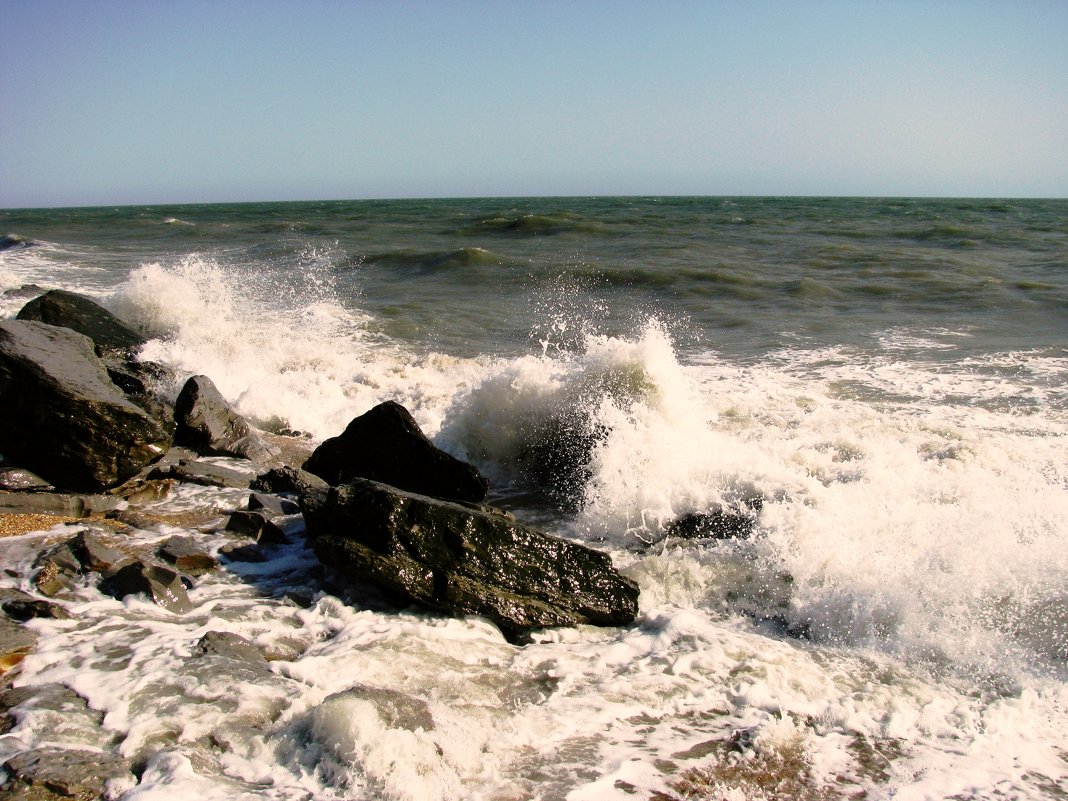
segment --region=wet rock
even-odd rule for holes
[[[226,530],[253,538],[259,543],[267,545],[288,543],[288,538],[282,529],[259,511],[236,511],[230,514],[226,526]]]
[[[219,565],[218,561],[208,553],[198,547],[191,537],[173,536],[160,545],[156,552],[159,557],[174,566],[177,570],[186,575],[196,577],[217,569]]]
[[[278,516],[299,513],[299,505],[293,501],[281,497],[277,495],[258,492],[254,492],[249,496],[248,507],[249,511],[261,511],[270,516]]]
[[[37,640],[36,634],[29,629],[7,619],[0,618],[0,676],[15,666],[31,651]]]
[[[16,589],[0,589],[0,608],[11,619],[20,622],[35,618],[67,619],[71,617],[66,608],[56,603],[36,598],[29,594]]]
[[[221,547],[219,552],[222,557],[231,562],[262,563],[267,561],[268,556],[261,546],[257,544],[251,544],[243,545],[233,544]]]
[[[148,341],[138,332],[95,302],[83,296],[65,290],[54,289],[28,302],[17,315],[18,320],[36,321],[73,330],[88,337],[101,348],[107,350],[138,349]]]
[[[242,471],[200,460],[180,458],[176,460],[167,460],[162,462],[149,473],[148,477],[155,480],[166,479],[209,486],[229,488],[248,488],[254,476]]]
[[[50,514],[59,516],[76,518],[87,517],[95,513],[105,513],[119,507],[123,501],[121,497],[109,495],[64,493],[35,491],[31,492],[18,492],[0,491],[0,513],[9,514]]]
[[[52,485],[32,472],[16,466],[4,464],[0,466],[0,490],[25,492],[42,491],[50,491],[55,489]]]
[[[172,438],[175,431],[174,412],[173,407],[161,399],[162,389],[175,381],[174,370],[155,362],[142,362],[126,352],[104,351],[100,353],[110,379],[126,396],[133,404],[146,411]]]
[[[131,594],[144,594],[157,605],[169,611],[181,614],[188,612],[193,608],[188,596],[180,574],[165,566],[139,561],[135,561],[120,568],[101,582],[100,590],[120,600]]]
[[[422,432],[408,411],[398,403],[389,401],[379,405],[352,421],[341,435],[324,441],[304,464],[303,469],[322,478],[330,485],[344,484],[355,478],[363,478],[391,485],[405,491],[443,499],[467,501],[477,503],[485,499],[488,489],[487,482],[474,467],[438,449]]]
[[[9,731],[20,719],[29,715],[53,717],[58,720],[74,724],[82,723],[88,728],[99,726],[103,718],[103,713],[89,708],[87,700],[62,684],[48,683],[39,685],[28,685],[0,692],[0,732]]]
[[[763,502],[761,498],[746,500],[736,508],[718,507],[705,512],[693,512],[681,515],[665,528],[665,536],[687,539],[744,539],[749,537],[758,519]]]
[[[270,493],[278,495],[286,495],[299,496],[307,493],[320,491],[324,492],[329,489],[329,485],[320,477],[308,472],[289,467],[272,468],[272,469],[258,476],[251,482],[250,487],[260,493]]]
[[[435,730],[435,723],[427,703],[423,700],[392,689],[357,684],[350,689],[327,696],[321,705],[325,714],[331,714],[335,707],[343,707],[338,711],[344,714],[344,706],[352,702],[368,702],[373,705],[383,725],[388,728],[430,732]]]
[[[195,652],[203,656],[218,656],[241,661],[256,663],[266,663],[266,659],[262,651],[248,639],[232,632],[214,631],[209,631],[198,641]]]
[[[175,485],[175,481],[170,479],[142,480],[137,479],[120,488],[120,496],[132,506],[139,506],[154,503],[166,499]]]
[[[580,410],[531,424],[526,436],[527,444],[519,456],[520,468],[525,477],[545,493],[560,509],[573,510],[583,496],[583,489],[593,474],[590,465],[594,448],[608,436],[608,429],[593,422],[588,412]]]
[[[371,583],[403,599],[450,613],[485,615],[509,634],[542,627],[582,624],[619,625],[632,621],[637,611],[638,586],[615,571],[605,553],[527,528],[500,516],[406,492],[372,481],[357,479],[348,484],[301,497],[301,504],[317,557],[325,565],[352,580]]]
[[[37,588],[42,594],[51,597],[71,587],[76,576],[91,572],[102,572],[111,570],[129,559],[126,555],[105,545],[96,535],[88,530],[51,548],[39,556],[34,564],[36,571],[33,581]]]
[[[8,778],[3,790],[11,794],[8,798],[38,801],[62,798],[88,801],[105,797],[109,782],[116,782],[125,787],[134,786],[135,780],[126,761],[117,755],[104,752],[48,747],[29,751],[13,756],[2,765]]]
[[[43,287],[32,283],[30,284],[25,284],[19,287],[6,290],[3,292],[3,296],[9,298],[34,298],[48,291]],[[12,239],[9,237],[0,237],[0,250],[4,250],[2,243],[6,240]],[[24,243],[28,240],[22,240]]]
[[[190,378],[183,387],[175,403],[175,419],[177,423],[176,442],[193,448],[205,455],[225,455],[246,458],[264,465],[279,455],[279,450],[270,444],[224,399],[215,386],[206,376],[198,375]]]
[[[62,490],[93,493],[117,485],[138,473],[145,465],[161,456],[170,446],[170,433],[147,413],[130,402],[108,377],[104,364],[94,352],[92,340],[71,330],[32,321],[0,320],[0,414],[8,423],[0,429],[0,452]]]

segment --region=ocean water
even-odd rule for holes
[[[531,523],[605,550],[642,589],[640,618],[630,627],[549,630],[516,647],[487,622],[393,608],[368,595],[316,592],[308,606],[287,598],[293,588],[317,589],[315,556],[297,543],[263,564],[232,563],[191,590],[195,611],[179,617],[138,600],[113,601],[86,583],[70,601],[75,620],[35,622],[42,643],[24,662],[15,684],[63,683],[87,699],[104,726],[28,712],[0,741],[0,757],[47,743],[114,751],[134,761],[138,782],[112,788],[123,799],[797,799],[1068,799],[1068,201],[743,198],[572,198],[294,203],[0,211],[0,291],[33,283],[87,293],[151,336],[141,356],[209,377],[258,426],[322,441],[380,400],[398,399],[442,448],[477,464],[492,483],[492,499]],[[691,512],[743,507],[762,501],[747,540],[680,542],[664,535],[672,520]],[[191,657],[196,641],[211,628],[248,636],[273,656],[268,672],[244,671]],[[589,445],[588,460],[547,476],[542,443],[561,432]],[[0,542],[19,587],[42,540],[71,535],[69,527]],[[178,494],[160,508],[240,505],[245,493],[202,489]],[[26,297],[2,296],[0,314],[15,315]],[[137,536],[161,540],[181,530],[162,525]],[[219,538],[184,530],[210,548]]]

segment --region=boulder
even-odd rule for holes
[[[28,302],[17,315],[18,320],[36,321],[70,329],[88,337],[102,350],[121,350],[138,349],[146,343],[145,337],[98,304],[82,295],[56,288]]]
[[[187,380],[175,403],[176,441],[206,455],[238,456],[264,465],[279,455],[279,450],[273,447],[238,414],[206,376],[196,375]]]
[[[289,541],[283,529],[261,512],[240,510],[231,513],[226,523],[225,530],[250,537],[259,543],[265,545],[284,544]]]
[[[179,571],[188,576],[196,577],[212,571],[218,568],[218,561],[212,556],[198,547],[190,537],[178,536],[172,536],[159,546],[156,552],[158,556],[172,565]]]
[[[346,485],[304,494],[300,501],[316,555],[323,564],[356,581],[372,583],[408,602],[416,602],[447,613],[484,615],[510,634],[534,628],[580,624],[617,625],[631,622],[637,613],[638,586],[615,571],[607,554],[523,526],[506,517],[404,491],[367,479],[356,479]]]
[[[422,432],[408,411],[397,402],[387,401],[351,421],[342,435],[324,441],[303,465],[304,470],[320,477],[333,486],[343,484],[355,478],[362,478],[387,484],[406,491],[437,498],[478,503],[486,497],[489,485],[476,468],[438,449]]]
[[[0,414],[6,422],[0,430],[0,453],[61,489],[79,492],[91,492],[119,485],[164,453],[170,445],[171,435],[158,421],[129,401],[111,381],[102,361],[96,356],[91,340],[79,333],[38,322],[11,320],[0,321]]]
[[[104,580],[99,587],[102,591],[120,600],[131,594],[143,594],[160,607],[179,614],[187,612],[193,608],[188,596],[180,574],[161,565],[136,561],[125,565]]]

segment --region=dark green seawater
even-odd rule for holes
[[[968,354],[993,349],[1063,347],[1068,341],[1068,201],[798,198],[665,198],[483,199],[196,205],[0,212],[0,231],[56,245],[38,253],[47,261],[102,269],[81,281],[115,283],[141,263],[164,262],[192,254],[267,276],[291,293],[299,291],[302,274],[309,273],[315,292],[327,281],[337,297],[372,315],[374,328],[415,347],[459,354],[520,352],[547,327],[567,320],[572,333],[585,324],[605,333],[628,334],[653,314],[671,328],[682,351],[710,349],[742,357],[758,357],[781,347],[876,346],[887,331],[906,332]]]

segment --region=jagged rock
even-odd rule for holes
[[[20,662],[26,656],[36,643],[37,639],[36,635],[33,631],[7,619],[0,618],[0,676],[5,673]]]
[[[183,387],[175,403],[175,419],[177,423],[176,441],[193,448],[204,455],[227,455],[245,458],[264,465],[279,455],[279,450],[268,443],[221,395],[216,387],[206,376],[198,375],[190,378]]]
[[[266,514],[276,516],[295,514],[299,512],[299,505],[292,501],[273,494],[268,494],[260,492],[254,492],[249,496],[248,507],[249,511],[261,511]]]
[[[498,624],[507,634],[540,627],[582,624],[613,625],[629,623],[637,613],[638,586],[615,571],[607,554],[528,528],[500,516],[406,492],[372,481],[357,479],[348,484],[302,495],[301,504],[317,557],[325,565],[354,580],[370,582],[404,599],[450,613],[484,615]]]
[[[43,594],[50,597],[71,586],[75,576],[91,572],[102,572],[109,571],[130,559],[126,555],[103,544],[96,535],[89,531],[85,531],[51,548],[36,559],[34,565],[37,571],[33,580],[38,590]]]
[[[120,600],[131,594],[144,594],[156,604],[170,611],[181,614],[189,611],[193,608],[186,591],[181,575],[167,567],[160,565],[136,561],[120,568],[104,580],[100,587],[102,591]]]
[[[177,570],[186,575],[196,577],[212,571],[218,568],[218,561],[208,553],[200,549],[190,537],[173,536],[160,545],[156,552],[158,556],[174,566]]]
[[[282,529],[260,512],[254,511],[236,511],[230,514],[226,526],[226,530],[251,537],[259,543],[266,545],[287,543],[288,539]]]
[[[139,333],[97,303],[83,296],[61,289],[54,289],[28,302],[17,315],[17,319],[41,322],[70,329],[86,336],[103,349],[130,349],[143,347],[147,340]]]
[[[36,598],[17,589],[0,589],[0,608],[11,619],[20,622],[35,618],[67,619],[72,616],[62,605]]]
[[[253,663],[266,663],[266,659],[262,651],[248,639],[232,632],[214,631],[209,631],[197,642],[196,653],[205,656],[213,655]]]
[[[170,445],[170,434],[155,419],[126,399],[109,378],[103,362],[96,356],[91,339],[70,330],[32,321],[0,320],[0,414],[7,422],[0,431],[0,452],[61,489],[79,492],[94,492],[120,484],[163,454]]]
[[[109,782],[116,781],[132,787],[136,782],[126,761],[117,755],[104,752],[47,747],[17,754],[6,761],[3,768],[8,777],[4,790],[11,793],[10,798],[31,801],[65,798],[77,801],[90,801],[104,797]]]
[[[437,498],[478,503],[486,498],[488,487],[487,482],[474,467],[438,449],[422,432],[408,411],[397,402],[387,401],[351,421],[342,435],[324,441],[304,464],[303,469],[322,478],[330,485],[344,484],[357,477],[385,483],[406,491]]]

